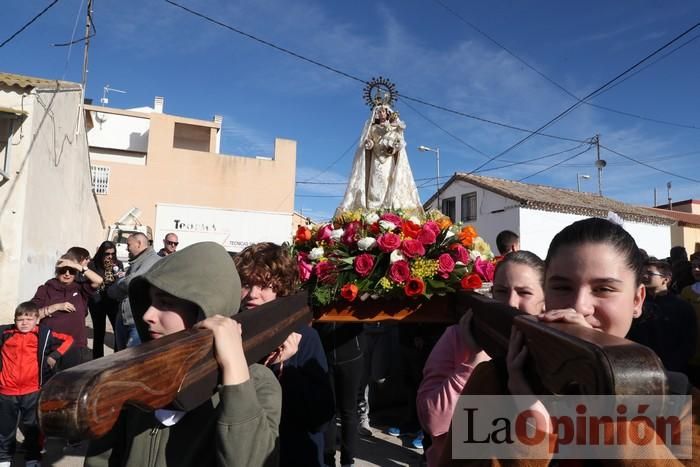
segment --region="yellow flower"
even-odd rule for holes
[[[411,273],[412,277],[422,278],[434,276],[438,270],[438,261],[424,258],[416,258],[413,263],[411,267]]]
[[[390,280],[386,277],[382,277],[378,282],[378,284],[382,289],[387,290],[391,289],[393,286]]]
[[[484,239],[480,237],[476,237],[473,242],[472,248],[480,252],[483,259],[492,258],[493,254],[488,243]]]

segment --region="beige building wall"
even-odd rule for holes
[[[100,218],[98,204],[92,192],[87,143],[84,130],[75,135],[81,97],[80,86],[74,83],[61,83],[57,93],[57,82],[47,81],[44,86],[30,88],[0,84],[0,107],[24,110],[28,114],[12,137],[8,171],[9,179],[0,188],[0,323],[11,322],[15,306],[20,302],[31,298],[38,286],[53,276],[56,259],[71,246],[83,246],[93,251],[105,233]]]
[[[217,153],[220,121],[202,121],[155,112],[143,113],[91,106],[87,106],[88,111],[123,113],[150,119],[147,152],[145,156],[136,152],[112,156],[107,155],[108,149],[91,148],[93,166],[110,167],[109,194],[98,195],[103,214],[108,224],[114,222],[132,207],[141,209],[140,222],[153,227],[155,223],[156,203],[162,203],[292,214],[294,203],[296,156],[296,141],[276,138],[273,158],[258,158],[223,155]],[[145,164],[123,163],[118,160],[145,157]],[[158,245],[158,238],[153,241]]]

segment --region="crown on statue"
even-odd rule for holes
[[[373,109],[378,106],[393,106],[398,96],[395,84],[380,75],[379,77],[374,77],[368,82],[364,88],[363,96],[367,105]]]

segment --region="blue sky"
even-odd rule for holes
[[[91,42],[87,95],[98,102],[105,84],[129,93],[110,95],[111,105],[124,108],[152,105],[154,95],[164,96],[167,113],[207,119],[224,114],[223,152],[239,155],[271,155],[275,136],[297,140],[297,181],[325,182],[297,184],[296,209],[318,220],[329,217],[341,199],[357,139],[369,111],[362,99],[362,84],[289,56],[205,21],[160,0],[95,1],[94,18],[98,33]],[[401,93],[468,114],[534,130],[575,101],[432,0],[377,1],[181,0],[182,4],[256,36],[365,80],[380,74],[392,80]],[[696,1],[480,2],[440,1],[575,95],[584,96],[700,20],[700,4]],[[405,122],[409,158],[424,201],[434,192],[435,157],[415,150],[420,144],[440,148],[442,178],[456,171],[470,171],[487,159],[463,142],[492,157],[527,134],[469,119],[411,102],[399,101],[396,106]],[[668,171],[700,180],[700,131],[628,117],[583,104],[544,132],[581,140],[599,133],[605,146]],[[695,40],[590,102],[641,116],[700,127],[700,40]],[[76,38],[84,31],[84,4],[79,0],[61,0],[32,26],[0,50],[1,71],[81,81],[82,43],[69,49],[50,44],[69,41],[77,21]],[[700,183],[682,180],[635,164],[603,149],[601,156],[609,162],[603,177],[603,194],[629,202],[651,205],[655,186],[664,200],[666,181],[673,181],[673,200],[700,198]],[[576,189],[576,173],[591,174],[591,180],[582,181],[582,190],[595,191],[594,149],[526,181]],[[484,168],[490,168],[573,148],[578,144],[538,135]],[[5,0],[0,18],[0,41],[47,5],[50,1]],[[482,174],[518,180],[577,153],[579,149],[534,163],[489,171]],[[699,27],[687,39],[700,35]]]

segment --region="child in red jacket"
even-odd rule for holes
[[[10,466],[14,456],[16,445],[16,432],[19,421],[23,424],[26,466],[39,466],[40,453],[39,430],[37,420],[37,404],[40,388],[50,375],[57,361],[71,346],[74,340],[71,336],[54,332],[44,326],[39,326],[39,309],[33,302],[23,302],[17,306],[13,325],[0,325],[0,467]]]

